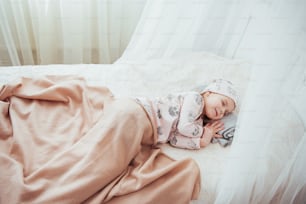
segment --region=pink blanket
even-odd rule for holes
[[[156,135],[155,130],[145,112],[137,103],[130,99],[115,99],[106,87],[89,87],[82,78],[71,76],[49,76],[40,78],[24,78],[0,87],[0,203],[134,203],[188,203],[192,199],[197,198],[200,187],[200,175],[198,167],[193,160],[187,160],[175,161],[167,156],[159,149],[154,146]]]

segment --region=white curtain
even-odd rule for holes
[[[215,203],[285,203],[306,203],[306,97],[306,0],[262,0],[258,1],[224,0],[176,0],[148,0],[142,16],[129,45],[117,63],[131,62],[133,63],[144,62],[154,59],[167,58],[193,52],[206,51],[229,58],[249,60],[252,64],[252,71],[246,92],[239,115],[238,128],[227,162],[225,172],[218,186]]]
[[[141,14],[145,0],[0,0],[0,65],[16,65],[39,64],[68,64],[91,63],[111,63],[121,55],[128,43]]]

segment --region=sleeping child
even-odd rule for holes
[[[136,100],[145,110],[154,124],[152,125],[157,128],[157,143],[164,143],[168,142],[175,147],[190,149],[198,149],[205,147],[211,143],[212,139],[223,137],[217,133],[224,129],[224,124],[220,119],[232,112],[233,112],[237,105],[238,100],[238,96],[231,82],[223,79],[218,79],[213,81],[200,92],[191,91],[174,94],[170,94],[165,97],[160,97],[152,99],[146,98],[136,98]],[[209,122],[204,125],[203,121],[209,119]]]

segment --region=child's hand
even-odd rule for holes
[[[220,120],[216,120],[218,121],[213,121],[208,123],[204,126],[205,132],[209,132],[209,134],[213,135],[210,137],[217,137],[215,138],[222,137],[222,136],[216,133],[224,129],[224,123]]]
[[[204,133],[200,141],[200,146],[203,147],[208,146],[206,145],[210,144],[212,138],[221,138],[222,136],[216,133],[219,131],[223,130],[224,128],[224,123],[222,121],[218,120],[217,121],[213,121],[208,123],[204,126]]]

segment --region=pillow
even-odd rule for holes
[[[212,139],[212,143],[218,143],[222,146],[224,147],[229,146],[232,142],[234,135],[236,127],[237,117],[236,115],[232,113],[222,118],[221,120],[224,124],[224,129],[216,133],[222,135],[222,138],[214,138]]]
[[[114,83],[116,89],[116,93],[121,93],[125,96],[136,95],[150,96],[151,97],[165,95],[169,93],[182,92],[189,91],[196,86],[209,83],[212,79],[221,78],[226,79],[230,81],[234,84],[241,99],[242,99],[250,81],[251,65],[248,61],[236,59],[229,59],[205,52],[188,52],[188,53],[167,57],[161,58],[157,56],[145,60],[137,59],[136,61],[125,59],[121,59],[117,62],[115,64],[122,68],[125,74],[109,75],[102,77],[111,83]],[[111,70],[110,73],[120,73],[120,70]]]
[[[195,92],[201,93],[207,86],[207,84],[203,84],[205,85],[200,85],[192,89],[192,91],[197,91]]]

